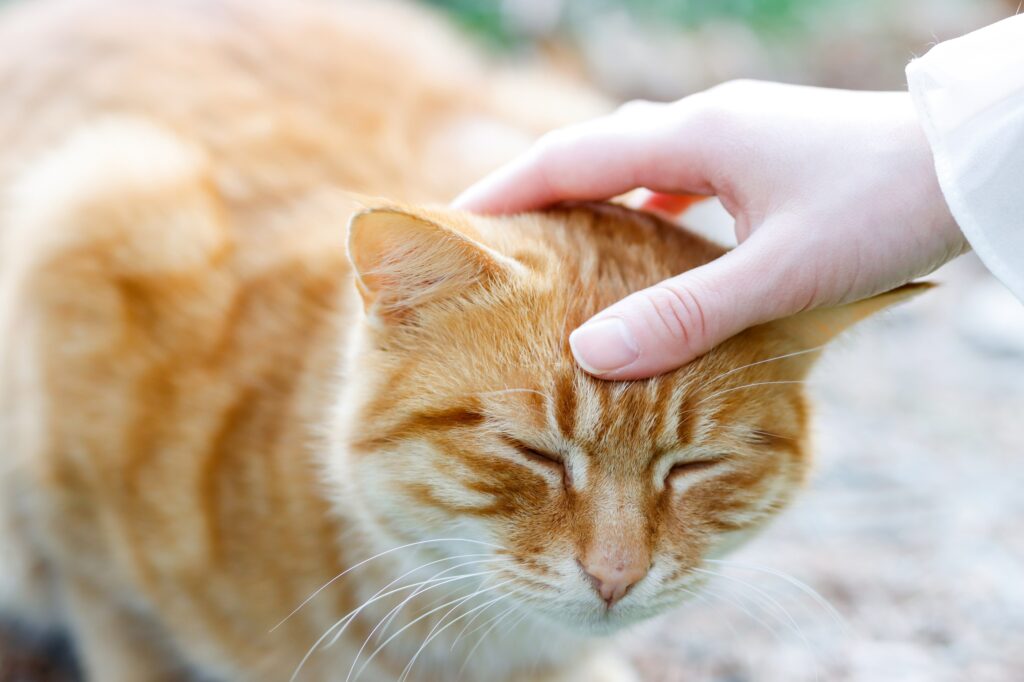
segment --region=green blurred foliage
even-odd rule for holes
[[[667,21],[685,27],[698,25],[722,19],[726,19],[761,29],[777,29],[796,25],[814,8],[819,8],[831,0],[606,0],[600,3],[594,3],[606,9],[616,7],[625,9],[641,20],[660,23]]]
[[[497,47],[507,48],[515,45],[519,42],[507,26],[501,7],[501,0],[423,0],[425,4],[437,6],[450,13],[458,24]]]
[[[562,5],[563,27],[572,25],[581,17],[591,14],[614,11],[624,11],[630,14],[640,23],[663,25],[667,23],[684,29],[722,20],[744,24],[761,33],[787,32],[806,29],[808,16],[824,6],[840,0],[563,0]],[[505,48],[519,44],[524,39],[509,26],[502,8],[503,0],[422,0],[427,4],[439,7],[451,14],[457,22],[496,47]]]

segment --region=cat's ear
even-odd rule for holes
[[[348,237],[348,253],[355,270],[356,284],[367,312],[384,320],[398,320],[407,312],[431,302],[457,299],[505,278],[510,274],[515,262],[472,239],[461,231],[442,224],[436,216],[391,207],[362,210],[351,219]]]
[[[858,322],[884,309],[912,298],[936,286],[927,282],[910,283],[876,296],[852,303],[834,307],[820,308],[795,315],[772,324],[777,325],[788,335],[799,340],[802,346],[809,349],[821,347]]]

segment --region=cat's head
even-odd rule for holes
[[[720,248],[653,216],[612,205],[588,204],[505,218],[482,218],[454,212],[382,208],[359,213],[350,224],[349,250],[366,313],[348,364],[348,392],[337,419],[344,462],[338,473],[387,544],[424,543],[453,556],[484,556],[476,570],[493,570],[488,583],[523,606],[586,632],[606,631],[652,615],[682,601],[701,580],[701,562],[734,546],[786,506],[808,470],[808,412],[802,383],[821,346],[851,323],[918,290],[913,285],[852,306],[814,312],[750,329],[676,372],[645,381],[607,382],[590,377],[575,365],[567,341],[569,332],[597,311],[630,293],[720,256]]]

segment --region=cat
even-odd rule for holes
[[[701,587],[701,564],[743,542],[787,504],[804,480],[810,461],[804,378],[824,344],[852,323],[926,288],[916,284],[845,307],[810,312],[745,331],[681,370],[648,381],[602,382],[577,369],[566,342],[572,328],[625,294],[714,259],[723,249],[655,216],[612,204],[580,203],[509,217],[479,217],[441,205],[480,171],[481,156],[504,156],[570,109],[543,102],[585,101],[557,88],[510,97],[440,23],[416,10],[386,3],[42,0],[7,7],[0,18],[0,326],[0,614],[71,634],[87,681],[244,680],[632,680],[604,636],[676,606]]]

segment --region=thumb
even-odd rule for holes
[[[776,259],[748,241],[716,260],[633,294],[606,309],[574,331],[569,340],[575,359],[584,370],[600,378],[614,380],[646,378],[678,368],[748,327],[798,312],[801,308],[800,297],[792,295],[794,278],[786,278]],[[785,280],[788,286],[779,286]]]

